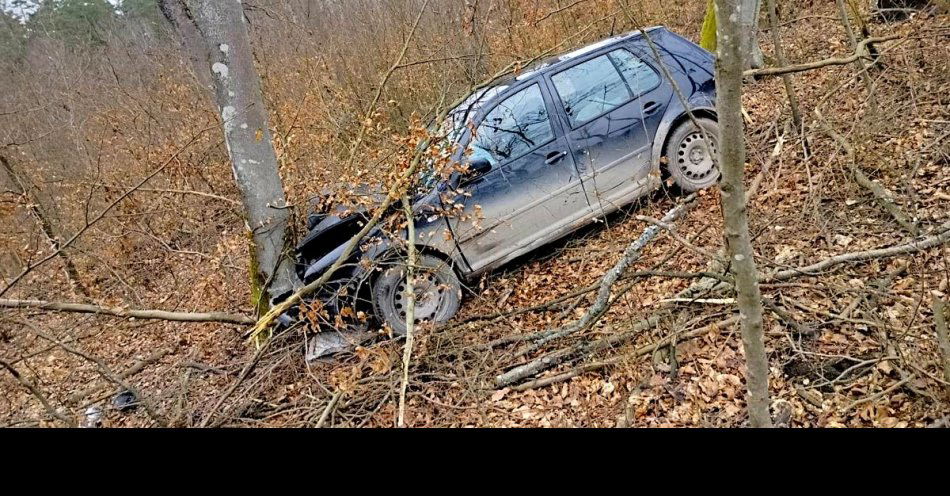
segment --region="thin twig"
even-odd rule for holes
[[[334,394],[324,410],[314,428],[323,428],[332,411],[333,411],[344,393],[341,389],[334,393]]]
[[[34,384],[23,376],[11,365],[0,358],[0,366],[9,371],[14,378],[18,382],[32,393],[42,405],[49,415],[60,420],[65,423],[67,427],[77,427],[76,421],[52,407],[46,395]]]
[[[397,427],[405,427],[406,393],[409,381],[409,370],[414,336],[415,316],[415,272],[416,256],[414,220],[409,196],[403,196],[403,207],[406,218],[408,237],[407,247],[408,255],[406,270],[406,287],[405,291],[406,305],[406,315],[405,319],[406,329],[406,341],[404,346],[402,376],[399,399],[397,423]]]

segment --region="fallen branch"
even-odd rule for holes
[[[8,371],[14,378],[19,383],[33,394],[42,405],[49,415],[65,423],[67,427],[76,427],[76,421],[55,409],[49,402],[48,399],[36,385],[22,376],[17,370],[5,361],[0,360],[0,366]]]
[[[251,317],[243,315],[218,312],[196,313],[155,310],[140,310],[117,307],[105,307],[89,304],[62,302],[53,302],[41,300],[30,300],[0,299],[0,307],[11,308],[34,308],[53,311],[87,313],[127,318],[149,319],[188,322],[216,322],[247,325],[253,324],[257,321]]]
[[[910,375],[886,389],[874,394],[865,397],[855,401],[850,404],[842,410],[842,414],[846,413],[855,408],[865,403],[871,402],[882,397],[886,397],[886,396],[907,384],[911,381],[916,378],[916,374],[910,374]]]
[[[950,241],[950,221],[939,227],[936,234],[901,245],[887,248],[842,254],[805,267],[781,271],[772,275],[760,275],[760,282],[785,280],[800,276],[813,275],[817,272],[843,263],[864,261],[915,252],[934,247]],[[635,332],[639,332],[655,325],[659,321],[658,312],[638,322],[631,331],[610,337],[595,343],[583,343],[570,348],[561,350],[514,368],[503,374],[498,375],[495,380],[497,386],[502,387],[535,375],[582,353],[594,351],[623,341]],[[680,293],[680,297],[685,293],[696,294],[688,289]],[[704,288],[710,290],[716,288]]]
[[[342,390],[338,390],[332,397],[315,426],[315,428],[323,428],[328,418],[331,413],[335,408],[342,396],[343,392]]]
[[[808,71],[829,66],[847,65],[865,59],[870,59],[866,48],[868,44],[880,43],[893,40],[900,38],[899,34],[882,37],[874,37],[868,38],[859,43],[855,51],[852,55],[845,57],[833,57],[814,62],[795,64],[784,67],[776,67],[747,70],[743,72],[743,76],[748,77],[754,77],[775,76]]]
[[[142,371],[147,366],[156,362],[170,353],[170,350],[161,349],[142,359],[137,361],[127,369],[116,376],[119,379],[124,380]],[[102,385],[96,385],[81,391],[70,394],[69,400],[73,402],[80,402],[85,398],[105,389],[108,386]]]
[[[735,298],[671,298],[667,299],[658,300],[658,303],[695,303],[704,304],[727,305],[732,305],[736,303]]]
[[[591,343],[584,342],[575,346],[557,351],[512,369],[507,372],[496,377],[496,385],[502,387],[532,376],[585,353],[602,349],[633,335],[638,334],[652,327],[656,326],[659,322],[659,315],[655,313],[649,317],[638,322],[629,330],[623,333]]]
[[[933,296],[933,310],[935,326],[938,342],[938,346],[942,356],[944,381],[950,382],[950,337],[948,337],[948,328],[945,313],[945,305],[941,298]]]
[[[513,391],[521,391],[545,386],[565,381],[585,373],[621,363],[625,361],[652,353],[659,349],[669,345],[673,339],[679,340],[690,339],[704,335],[712,330],[734,324],[738,321],[738,317],[732,317],[723,321],[680,334],[671,334],[649,345],[644,346],[631,353],[614,357],[601,361],[588,363],[560,374],[531,381],[512,387]]]
[[[854,252],[837,255],[808,266],[780,271],[770,275],[760,274],[760,282],[772,282],[790,279],[795,277],[815,275],[819,272],[840,264],[854,262],[862,262],[874,259],[892,257],[909,253],[917,252],[950,242],[950,221],[935,229],[935,234],[893,247]]]
[[[717,255],[695,245],[676,232],[674,226],[651,217],[643,215],[637,215],[633,217],[638,220],[652,224],[662,228],[676,241],[691,251],[711,260],[716,259]]]
[[[814,113],[820,126],[824,129],[826,133],[834,139],[845,152],[848,159],[848,166],[858,184],[870,191],[878,202],[895,220],[901,226],[914,236],[919,236],[919,228],[903,212],[893,199],[894,195],[889,191],[879,184],[871,180],[857,164],[857,159],[853,148],[850,143],[827,123],[820,111],[816,108]]]
[[[539,348],[551,341],[588,328],[596,323],[609,308],[611,290],[614,284],[623,274],[630,265],[639,259],[642,250],[659,232],[660,226],[656,224],[650,224],[640,236],[629,245],[618,262],[610,269],[600,282],[599,289],[595,301],[585,314],[576,322],[548,332],[533,345],[520,354],[523,355]],[[681,216],[692,204],[697,195],[693,194],[685,198],[683,202],[669,210],[660,222],[667,225]]]
[[[759,274],[760,282],[771,282],[785,280],[800,276],[815,275],[819,271],[841,264],[896,256],[928,249],[950,241],[950,222],[940,225],[935,234],[904,244],[887,248],[842,254],[805,267],[781,271],[770,275]],[[498,375],[495,380],[497,386],[502,387],[535,375],[560,363],[576,357],[580,354],[597,350],[626,340],[633,334],[654,326],[659,321],[658,312],[638,322],[632,330],[592,343],[583,343],[567,349],[563,349],[514,368],[503,374]],[[701,284],[696,284],[678,294],[677,298],[681,298],[685,295],[695,295],[699,290],[712,291],[717,287],[705,287]],[[727,283],[722,283],[722,287],[727,287]]]
[[[801,324],[790,314],[778,305],[772,299],[765,297],[763,301],[764,306],[767,308],[779,318],[790,326],[800,335],[813,335],[815,330]]]
[[[472,316],[457,322],[437,328],[438,331],[451,330],[475,322],[488,320],[493,322],[506,317],[511,317],[527,313],[550,310],[571,299],[582,296],[599,289],[599,283],[594,283],[583,288],[540,304],[511,310]],[[709,272],[689,272],[675,271],[645,270],[632,272],[623,275],[618,281],[623,281],[640,278],[663,277],[691,279],[709,278],[729,283],[729,278],[719,273]],[[483,345],[479,345],[480,348],[491,348],[498,345],[516,341],[532,340],[544,336],[547,331],[541,331],[528,335],[518,335],[502,338]]]

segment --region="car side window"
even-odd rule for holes
[[[582,124],[630,100],[631,97],[623,80],[614,65],[605,54],[572,67],[552,76],[552,80],[573,128]]]
[[[468,147],[468,154],[473,159],[485,158],[495,167],[522,156],[552,140],[554,136],[547,109],[539,85],[534,84],[505,99],[487,114],[476,129],[474,138]]]
[[[556,74],[551,78],[571,123],[571,127],[577,127],[611,110],[620,106],[656,86],[659,81],[655,71],[624,49],[618,49],[576,65]]]
[[[620,71],[629,86],[632,93],[637,97],[651,90],[658,85],[660,81],[659,76],[653,69],[631,53],[624,49],[619,49],[611,52],[608,54]]]

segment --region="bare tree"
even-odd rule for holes
[[[740,19],[742,0],[716,0],[718,55],[716,76],[717,82],[717,109],[721,131],[720,141],[721,197],[725,234],[731,269],[735,281],[736,299],[740,314],[741,332],[747,365],[746,378],[748,393],[747,401],[750,420],[752,427],[771,427],[768,386],[769,369],[763,341],[763,308],[749,230],[745,189],[743,184],[745,155],[743,123],[741,112],[742,83],[744,60],[743,37],[748,36]]]
[[[256,70],[241,2],[214,2],[191,0],[161,0],[162,11],[179,33],[186,51],[190,52],[199,68],[198,74],[210,75],[216,104],[223,124],[224,136],[236,183],[240,191],[252,242],[251,253],[252,295],[259,304],[266,289],[271,298],[293,289],[295,279],[291,261],[285,254],[290,216],[278,170],[278,164],[269,129],[267,112],[262,99],[259,76]]]

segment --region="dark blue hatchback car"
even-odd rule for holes
[[[445,322],[455,314],[462,300],[461,281],[497,268],[515,258],[563,236],[656,189],[664,174],[683,190],[692,191],[714,185],[720,175],[714,159],[718,134],[715,110],[714,58],[709,52],[660,26],[646,29],[660,59],[640,30],[611,38],[547,60],[518,74],[479,90],[448,114],[449,140],[456,151],[450,160],[468,166],[465,174],[455,173],[444,182],[433,174],[414,200],[416,244],[419,254],[415,287],[415,321]],[[356,304],[353,297],[367,300],[378,319],[400,334],[406,330],[406,266],[400,251],[376,232],[377,242],[366,242],[319,296],[334,310]],[[348,239],[359,230],[364,217],[356,213],[343,218],[330,212],[311,217],[311,230],[298,247],[298,274],[305,283],[313,280],[339,258]]]

